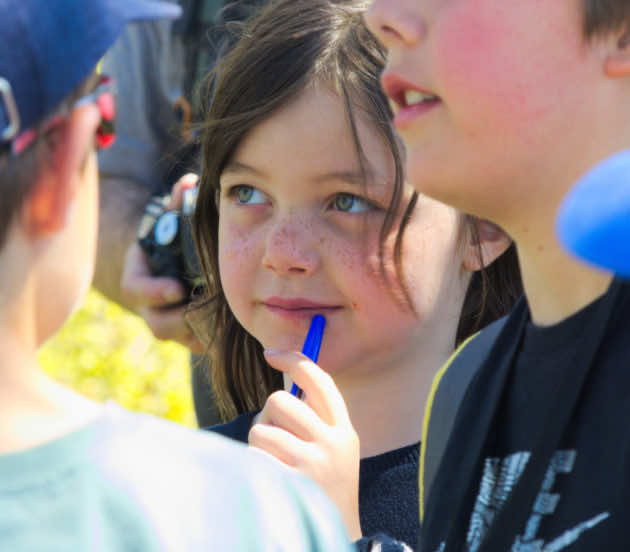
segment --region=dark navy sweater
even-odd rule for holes
[[[382,552],[405,550],[402,544],[416,543],[419,527],[419,494],[418,490],[419,444],[414,444],[360,460],[359,491],[359,510],[361,526],[364,537],[356,542],[359,552],[369,552],[374,544],[380,544]],[[254,417],[259,412],[251,412],[242,415],[230,422],[206,429],[245,443]]]

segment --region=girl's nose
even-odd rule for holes
[[[383,45],[389,50],[403,46],[415,46],[423,39],[426,33],[426,27],[425,22],[419,13],[419,6],[407,6],[412,0],[374,0],[366,15],[366,20],[369,28]],[[413,0],[414,3],[420,3],[420,0]]]
[[[296,219],[296,217],[290,215],[275,223],[268,235],[265,252],[262,260],[263,266],[279,275],[310,275],[316,271],[321,261],[313,237],[316,233],[311,225],[306,221]]]

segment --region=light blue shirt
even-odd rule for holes
[[[0,549],[13,552],[78,551],[231,551],[349,551],[350,546],[337,513],[320,489],[259,452],[211,433],[192,430],[146,415],[132,413],[110,403],[98,420],[81,429],[56,440],[25,451],[0,456]]]

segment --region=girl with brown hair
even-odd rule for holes
[[[281,0],[271,3],[239,31],[239,39],[218,64],[208,83],[212,93],[203,141],[204,161],[194,220],[194,232],[208,291],[197,314],[204,313],[215,391],[226,419],[238,418],[213,429],[260,448],[319,482],[339,507],[351,536],[367,547],[373,535],[382,532],[400,541],[415,542],[418,526],[418,446],[423,408],[433,375],[463,338],[508,311],[521,289],[509,239],[498,228],[418,194],[404,181],[402,148],[393,130],[389,104],[378,83],[386,56],[361,19],[369,3],[362,0]],[[327,320],[318,365],[291,351],[299,351],[313,315],[322,314]],[[306,393],[303,402],[285,391],[293,378]]]

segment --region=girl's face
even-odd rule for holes
[[[369,181],[364,183],[342,101],[323,87],[310,86],[294,102],[280,109],[246,135],[220,177],[219,228],[219,265],[222,286],[232,311],[244,328],[266,348],[300,350],[313,314],[323,314],[327,321],[318,364],[333,374],[353,368],[367,371],[386,362],[412,360],[423,343],[446,342],[445,349],[451,349],[468,278],[462,269],[458,243],[459,217],[453,209],[422,196],[406,230],[403,251],[405,281],[418,314],[417,318],[390,290],[401,293],[391,258],[396,233],[388,235],[385,249],[386,269],[391,283],[387,284],[380,274],[378,253],[379,233],[393,189],[394,167],[390,151],[359,110],[355,110],[360,140],[368,163]],[[405,186],[404,201],[409,199],[413,191]]]

